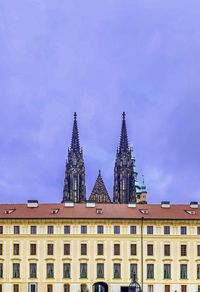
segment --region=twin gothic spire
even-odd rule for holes
[[[122,124],[119,148],[117,150],[114,171],[113,201],[115,203],[122,203],[137,202],[144,203],[146,199],[142,201],[139,198],[140,194],[146,194],[146,189],[144,185],[140,187],[137,181],[137,173],[135,169],[135,160],[132,149],[129,147],[126,123],[125,112],[123,112],[122,119]],[[77,119],[77,114],[74,112],[74,118],[72,134],[71,146],[68,150],[68,158],[66,162],[65,178],[64,181],[63,198],[62,202],[72,201],[76,203],[86,202],[85,168],[82,149],[80,146]],[[88,200],[98,203],[111,203],[111,200],[109,196],[101,175],[100,170],[98,176],[91,194]]]
[[[85,167],[82,150],[80,147],[79,136],[77,122],[77,116],[75,112],[74,114],[74,118],[73,129],[72,133],[71,146],[68,150],[68,158],[66,162],[66,166],[64,184],[63,194],[63,198],[62,202],[71,201],[75,202],[77,203],[86,201],[86,196],[85,173]]]

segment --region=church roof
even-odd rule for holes
[[[99,173],[94,186],[92,192],[90,196],[89,201],[93,201],[97,203],[110,203],[111,201],[111,200],[108,194],[106,187],[102,178],[100,170],[99,169]]]
[[[165,208],[160,204],[146,204],[142,205],[138,204],[131,207],[127,204],[95,204],[92,206],[88,203],[77,203],[77,204],[66,206],[63,204],[40,204],[35,208],[31,208],[26,204],[0,204],[0,219],[8,220],[9,219],[110,219],[121,220],[134,219],[139,220],[143,218],[146,220],[154,220],[152,219],[161,220],[200,220],[200,205],[197,205],[197,208],[193,209],[189,204],[172,204],[169,208]],[[51,212],[56,209],[58,211]],[[10,213],[9,210],[14,210]]]

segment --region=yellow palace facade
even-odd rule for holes
[[[143,291],[148,292],[200,292],[200,209],[198,203],[193,203],[186,205],[170,205],[169,201],[159,205],[148,204],[102,204],[88,203],[76,204],[69,201],[62,204],[40,204],[36,201],[28,201],[28,204],[0,204],[0,292],[84,292],[89,291],[102,292],[126,292],[134,274]]]

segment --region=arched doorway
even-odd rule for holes
[[[94,283],[93,286],[93,292],[108,292],[108,285],[106,283],[102,282],[96,282],[98,283]]]

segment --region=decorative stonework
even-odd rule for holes
[[[134,161],[132,158],[132,151],[129,147],[128,142],[127,128],[126,127],[125,113],[123,113],[123,115],[121,133],[119,149],[117,149],[117,151],[114,170],[114,178],[113,197],[113,201],[116,203],[121,203],[136,202],[136,189],[135,184],[134,165]]]
[[[111,203],[111,200],[109,196],[106,188],[102,178],[100,170],[99,169],[99,174],[96,180],[94,187],[90,196],[89,201],[91,201],[97,203]]]
[[[66,162],[66,167],[64,183],[63,198],[62,202],[71,201],[78,203],[86,201],[86,197],[85,174],[85,169],[82,149],[80,147],[78,128],[77,121],[77,116],[75,112],[74,115],[74,121],[72,135],[71,146],[68,150],[68,159]]]

